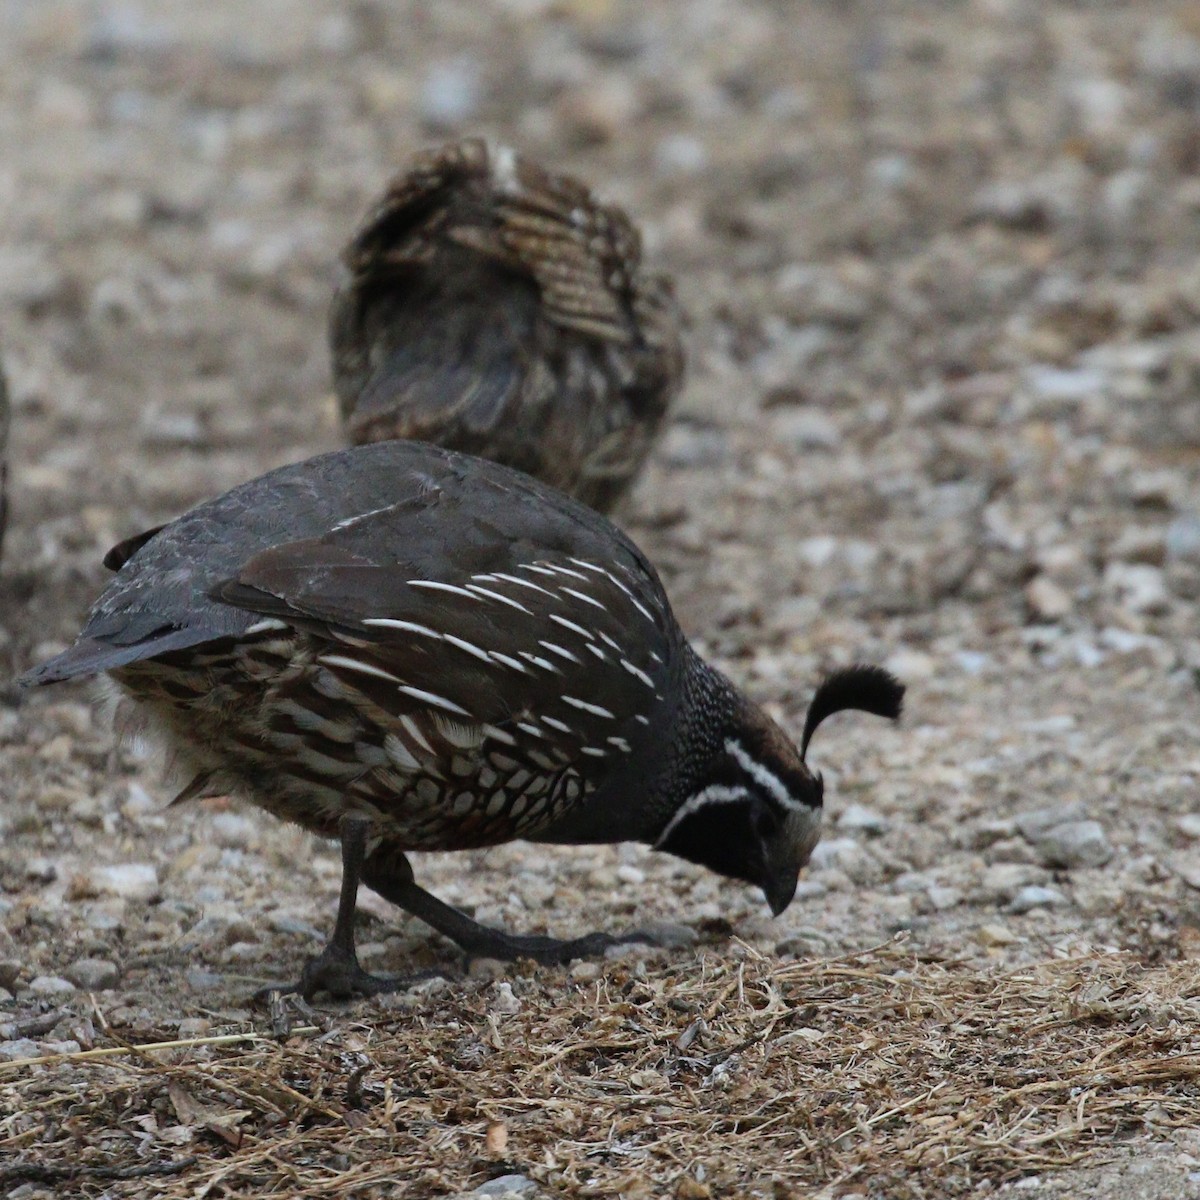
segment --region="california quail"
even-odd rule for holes
[[[25,676],[37,685],[107,672],[163,732],[193,778],[179,798],[231,792],[321,835],[342,838],[343,894],[331,943],[305,970],[301,991],[373,992],[389,985],[359,969],[351,927],[359,880],[478,956],[559,961],[597,951],[616,940],[600,933],[571,941],[512,936],[477,924],[415,885],[405,852],[483,847],[521,838],[546,844],[640,841],[762,888],[775,914],[787,907],[819,832],[823,781],[803,763],[808,741],[821,719],[848,708],[897,717],[904,688],[880,669],[854,668],[827,679],[812,701],[799,754],[775,723],[695,654],[679,629],[653,567],[633,543],[604,518],[551,488],[496,464],[419,443],[395,441],[328,454],[273,471],[115,548],[104,561],[119,572],[98,599],[75,646]]]
[[[678,313],[670,283],[642,268],[640,235],[620,208],[599,204],[585,186],[571,177],[551,174],[512,151],[472,139],[420,154],[391,184],[343,253],[347,274],[331,305],[330,332],[334,382],[350,437],[356,443],[408,437],[487,457],[530,473],[605,512],[625,493],[646,458],[683,373]]]

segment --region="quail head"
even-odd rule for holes
[[[391,184],[344,251],[345,276],[330,308],[330,338],[335,387],[349,435],[356,444],[394,438],[419,439],[502,462],[559,487],[601,511],[609,510],[634,480],[659,431],[684,369],[678,314],[670,282],[643,269],[640,236],[622,209],[600,203],[574,178],[550,173],[512,151],[471,139],[420,154]]]
[[[493,463],[416,442],[392,441],[328,454],[271,472],[113,549],[105,561],[117,574],[97,600],[75,645],[25,676],[36,685],[106,672],[138,704],[190,771],[181,798],[230,792],[343,845],[343,891],[333,938],[303,974],[301,991],[371,992],[391,985],[360,970],[354,953],[353,916],[360,881],[455,941],[469,954],[554,962],[601,950],[616,939],[600,933],[568,941],[511,935],[481,926],[416,885],[406,852],[491,846],[515,839],[568,844],[638,841],[760,887],[775,914],[787,907],[819,833],[823,781],[804,763],[809,738],[823,718],[849,708],[898,717],[904,688],[875,667],[850,668],[827,679],[812,700],[799,751],[772,720],[694,652],[677,625],[654,569],[635,545],[606,519],[548,486]]]

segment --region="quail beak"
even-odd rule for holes
[[[794,897],[798,882],[798,871],[788,871],[778,875],[763,885],[763,892],[774,917],[780,915],[790,904]]]

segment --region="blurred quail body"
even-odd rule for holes
[[[2,552],[7,519],[7,444],[10,422],[10,407],[6,381],[2,366],[0,364],[0,554]]]
[[[344,419],[354,443],[410,437],[500,461],[558,487],[602,511],[610,509],[631,484],[653,444],[684,370],[678,314],[669,281],[642,269],[640,236],[621,209],[598,203],[587,188],[572,178],[551,174],[514,152],[472,139],[421,154],[392,184],[343,253],[347,274],[334,299],[329,320],[334,379]]]
[[[353,953],[354,894],[361,880],[476,954],[561,961],[612,942],[602,934],[565,943],[486,930],[416,886],[403,852],[488,846],[517,838],[565,844],[639,840],[762,887],[776,913],[787,906],[819,832],[822,786],[778,727],[692,651],[675,622],[653,567],[630,541],[602,517],[554,490],[497,465],[419,443],[395,441],[325,455],[272,472],[112,550],[105,562],[119,572],[98,600],[75,646],[25,677],[43,683],[107,672],[164,731],[193,776],[180,798],[231,791],[316,833],[342,838],[345,873],[337,930],[325,954],[307,969],[301,988],[368,991],[383,985],[359,969]],[[884,673],[865,668],[835,676],[813,699],[803,744],[823,717],[846,707],[897,715],[902,689]]]

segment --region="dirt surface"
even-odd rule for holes
[[[566,934],[670,921],[694,944],[557,970],[479,963],[465,979],[449,946],[364,892],[361,940],[371,969],[439,968],[446,979],[384,1000],[292,1013],[289,1037],[248,1002],[257,986],[294,975],[331,924],[340,870],[335,852],[293,829],[219,802],[166,811],[152,763],[116,741],[86,690],[64,688],[0,706],[0,1054],[0,1190],[15,1196],[577,1196],[1200,1197],[1200,740],[1200,332],[1200,24],[1193,4],[629,2],[606,0],[342,4],[329,0],[93,3],[11,2],[0,9],[0,338],[13,399],[10,527],[0,574],[0,675],[10,676],[68,642],[102,581],[107,546],[265,469],[337,445],[323,327],[339,247],[374,194],[414,147],[480,132],[585,179],[644,223],[651,259],[675,273],[690,318],[690,376],[674,422],[636,493],[627,525],[661,568],[681,621],[703,650],[796,732],[821,670],[858,659],[888,664],[911,688],[901,730],[846,716],[820,730],[812,754],[827,779],[827,834],[790,910],[774,921],[750,891],[632,846],[571,851],[522,847],[420,860],[420,881],[489,922]],[[87,1051],[170,1039],[185,1048],[78,1059]]]

